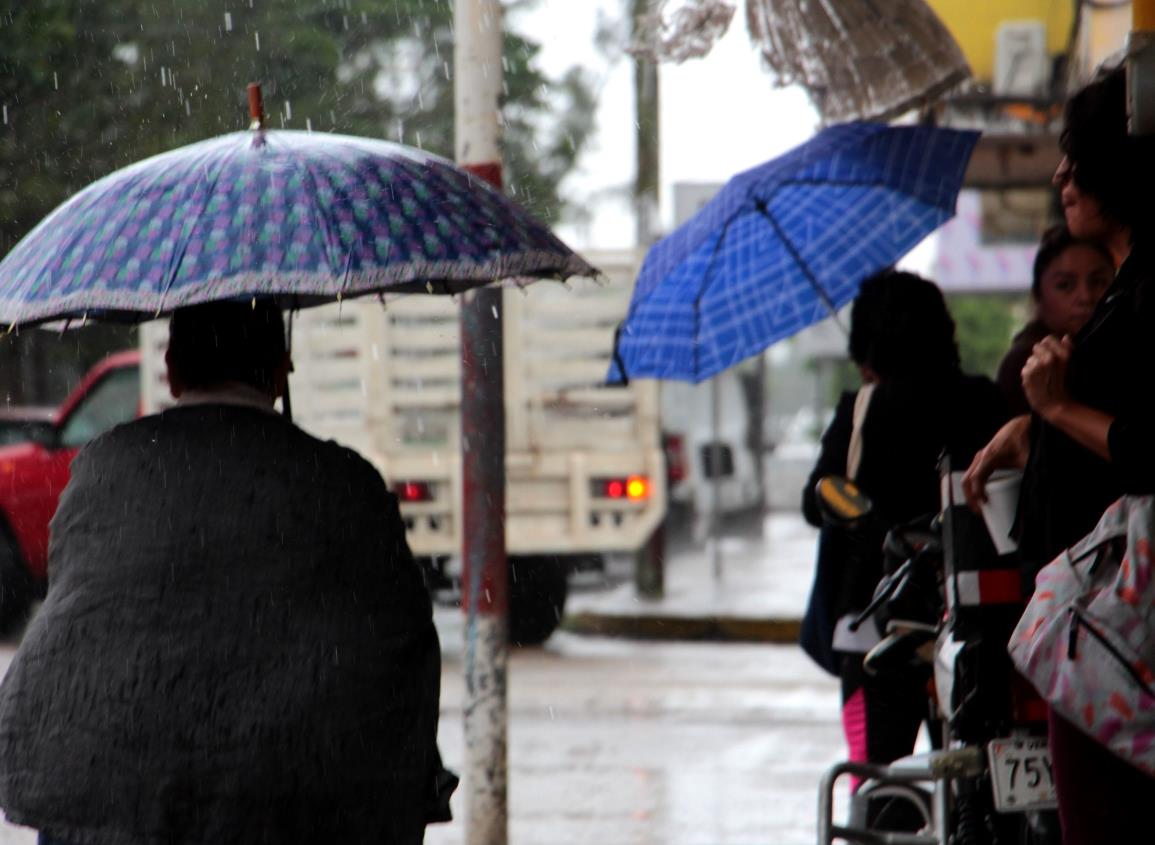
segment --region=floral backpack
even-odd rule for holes
[[[1093,531],[1038,572],[1035,592],[1009,642],[1009,651],[1014,664],[1056,711],[1123,759],[1155,776],[1155,563],[1152,559],[1152,542],[1155,538],[1155,496],[1125,496],[1109,507]]]

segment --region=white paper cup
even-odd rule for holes
[[[992,474],[984,488],[987,500],[982,507],[982,514],[998,555],[1009,554],[1017,549],[1017,544],[1009,535],[1014,524],[1022,478],[1022,472],[1013,470],[1000,470]]]

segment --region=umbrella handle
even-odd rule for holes
[[[248,100],[250,115],[252,119],[250,129],[255,130],[263,130],[265,127],[265,114],[263,106],[263,100],[260,83],[253,82],[247,85]]]

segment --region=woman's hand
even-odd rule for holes
[[[1025,395],[1031,409],[1050,422],[1055,415],[1070,398],[1066,384],[1067,368],[1073,346],[1069,334],[1060,339],[1050,335],[1034,346],[1032,354],[1024,366],[1021,375]]]
[[[1030,415],[1024,415],[1014,418],[1004,425],[984,448],[977,453],[962,479],[962,487],[968,506],[977,513],[986,500],[985,487],[988,478],[994,470],[1005,468],[1021,469],[1025,467],[1029,453]]]

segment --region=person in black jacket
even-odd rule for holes
[[[1155,348],[1151,340],[1155,322],[1155,138],[1129,135],[1125,68],[1111,69],[1072,97],[1067,105],[1061,147],[1065,155],[1055,175],[1068,228],[1075,237],[1095,240],[1111,252],[1120,270],[1089,322],[1073,335],[1047,337],[1037,344],[1022,371],[1023,388],[1033,413],[1012,418],[977,456],[962,481],[971,508],[978,509],[985,498],[983,488],[992,471],[1005,466],[1025,469],[1017,517],[1019,551],[1030,574],[1092,530],[1107,507],[1122,494],[1155,494]],[[1095,742],[1075,724],[1052,710],[1049,716],[1050,743],[1064,844],[1150,841],[1150,808],[1155,799],[1155,780]]]
[[[169,381],[178,406],[114,428],[80,450],[51,526],[48,592],[0,687],[0,805],[10,821],[39,829],[41,845],[194,845],[315,845],[322,842],[420,845],[427,822],[444,818],[453,777],[443,771],[436,744],[439,710],[440,654],[429,594],[408,546],[397,502],[374,467],[350,449],[311,437],[272,409],[289,372],[282,317],[273,302],[197,305],[173,315],[168,356]]]
[[[809,523],[821,525],[814,485],[827,475],[850,476],[871,500],[874,531],[850,544],[845,538],[824,538],[819,566],[826,568],[827,597],[838,623],[832,639],[842,683],[843,721],[852,761],[886,763],[910,753],[926,711],[925,674],[912,671],[908,677],[879,679],[864,674],[862,655],[879,640],[879,631],[869,623],[851,634],[846,623],[867,605],[882,574],[881,544],[886,529],[939,509],[939,456],[945,451],[956,465],[964,466],[1005,420],[1005,406],[997,387],[988,378],[966,375],[961,372],[953,322],[941,292],[934,284],[912,273],[888,271],[864,281],[852,307],[848,353],[862,373],[864,389],[842,395],[833,420],[822,439],[820,456],[803,493],[803,511]]]

